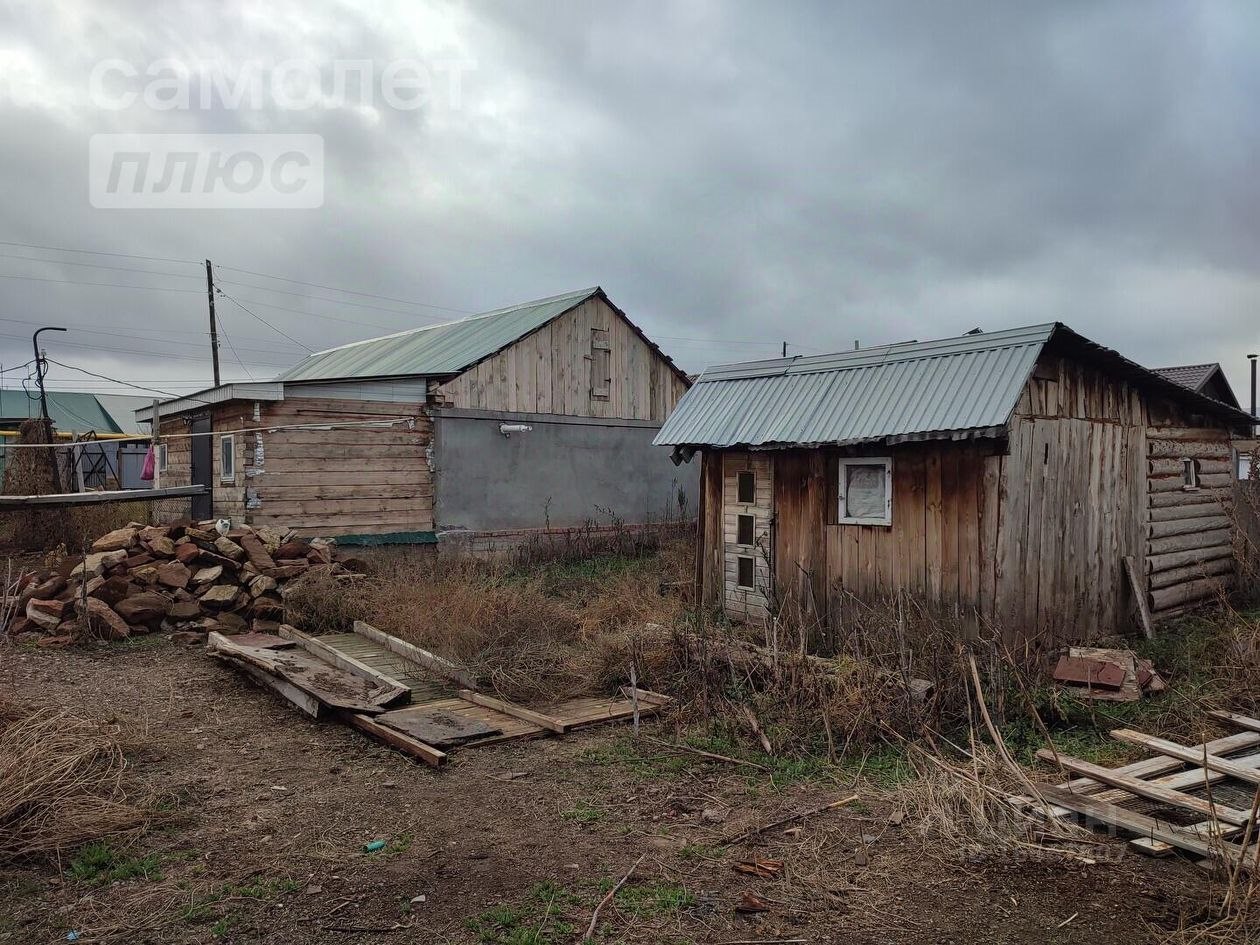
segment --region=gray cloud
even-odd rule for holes
[[[1049,5],[900,3],[742,5],[712,1],[675,4],[543,3],[349,5],[338,3],[205,4],[13,3],[0,12],[0,123],[0,239],[200,261],[473,311],[598,282],[685,367],[774,353],[783,338],[801,352],[1057,319],[1150,365],[1219,359],[1243,395],[1243,354],[1260,346],[1255,312],[1260,311],[1260,115],[1260,15],[1251,4],[1075,3]],[[182,279],[0,258],[0,273],[79,281],[134,282],[188,291],[144,291],[1,279],[0,364],[28,360],[30,321],[65,322],[81,330],[48,342],[68,362],[154,385],[207,383],[204,297],[193,266],[0,247],[0,252],[167,271]],[[325,206],[309,211],[102,211],[88,205],[85,150],[93,132],[299,132],[324,136],[328,162]],[[163,57],[230,61],[308,59],[330,71],[332,60],[471,60],[457,108],[440,97],[420,111],[354,108],[164,111],[102,111],[87,100],[88,75],[99,60],[117,57],[141,66]],[[288,334],[315,348],[446,317],[451,312],[348,296],[378,309],[324,301],[335,294],[306,288],[223,269],[224,289]],[[269,376],[303,352],[229,302],[219,307],[229,334],[253,375]],[[58,386],[75,386],[73,373],[56,370]],[[226,349],[225,374],[244,376]]]

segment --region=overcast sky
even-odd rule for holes
[[[183,392],[210,384],[204,275],[197,261],[212,258],[231,300],[219,298],[224,379],[269,378],[313,349],[597,284],[689,372],[720,361],[817,351],[1059,320],[1149,366],[1219,360],[1246,401],[1245,354],[1260,346],[1260,3],[957,3],[511,2],[73,2],[0,0],[0,368],[30,360],[30,333],[39,323],[69,326],[69,335],[45,336],[50,356],[104,375]],[[88,145],[93,134],[124,133],[307,133],[324,139],[324,205],[315,209],[97,209],[89,192]],[[246,63],[307,62],[320,72],[324,95],[314,107],[296,108],[268,93],[256,107],[235,107],[212,93],[208,108],[156,108],[145,101],[145,69],[164,58],[238,79]],[[399,60],[419,60],[432,80],[419,108],[394,108],[381,91],[384,70]],[[336,62],[371,60],[368,94],[335,95]],[[54,365],[53,387],[87,389],[93,379]],[[145,257],[64,253],[31,245]],[[303,285],[350,288],[400,302]]]

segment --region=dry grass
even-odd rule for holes
[[[126,763],[116,729],[59,709],[28,710],[10,702],[0,704],[0,862],[42,854],[55,854],[92,840],[142,830],[148,822],[146,811],[128,800],[122,784]]]
[[[312,632],[342,631],[357,618],[464,665],[504,697],[531,703],[585,694],[605,693],[628,679],[631,658],[643,686],[660,678],[661,654],[646,652],[636,641],[636,629],[649,622],[672,624],[682,619],[685,607],[681,596],[661,593],[661,587],[683,579],[677,571],[691,560],[685,541],[650,554],[605,556],[575,562],[498,560],[396,553],[377,558],[368,579],[353,588],[320,579],[302,581],[285,595],[290,618]]]

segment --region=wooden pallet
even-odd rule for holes
[[[470,678],[465,671],[446,660],[357,621],[354,633],[310,636],[286,625],[275,644],[301,649],[301,663],[324,666],[330,673],[358,678],[364,685],[390,691],[391,705],[331,705],[316,692],[308,691],[238,660],[233,663],[261,684],[267,685],[314,718],[332,715],[371,736],[432,766],[444,764],[451,749],[496,744],[513,740],[563,734],[571,729],[656,714],[673,700],[642,689],[624,689],[618,698],[574,698],[536,710],[475,691],[463,684]],[[219,640],[220,651],[233,647],[230,641]]]
[[[1024,810],[1038,809],[1044,816],[1065,819],[1076,816],[1137,836],[1129,841],[1132,848],[1147,855],[1164,856],[1180,849],[1215,862],[1250,870],[1255,862],[1258,846],[1251,799],[1260,785],[1260,720],[1221,712],[1211,712],[1213,717],[1243,731],[1191,747],[1123,728],[1110,733],[1118,740],[1148,749],[1155,756],[1115,768],[1108,768],[1044,749],[1037,754],[1043,760],[1055,763],[1075,777],[1057,785],[1041,789],[1042,799],[1023,797],[1011,799]],[[1247,802],[1232,804],[1223,798],[1230,794]],[[1152,807],[1148,814],[1135,809],[1140,806]],[[1245,849],[1234,840],[1247,837]]]

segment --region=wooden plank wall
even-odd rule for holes
[[[1134,386],[1073,360],[1044,355],[1014,412],[1007,455],[1002,458],[993,616],[1009,641],[1038,640],[1049,645],[1090,640],[1128,626],[1129,597],[1121,559],[1128,554],[1144,562],[1142,527],[1145,485],[1145,403]]]
[[[663,422],[687,388],[685,383],[663,358],[641,339],[628,322],[601,299],[593,298],[504,350],[438,387],[435,395],[448,406]],[[604,329],[610,352],[610,377],[607,398],[591,396],[591,355],[592,329]]]
[[[295,398],[263,405],[263,425],[307,424],[400,417],[416,417],[414,430],[402,425],[385,428],[355,428],[340,430],[291,430],[265,433],[261,435],[262,455],[257,454],[258,439],[251,436],[246,461],[237,468],[243,493],[247,483],[253,499],[248,520],[253,524],[287,526],[302,534],[325,536],[433,531],[433,491],[427,453],[431,440],[431,423],[422,405],[308,398]]]
[[[706,607],[720,607],[724,595],[724,544],[722,527],[723,517],[723,453],[706,449],[701,455],[701,475],[698,520],[697,549],[697,579],[698,597]]]
[[[167,451],[167,470],[161,474],[161,486],[185,486],[191,484],[191,441],[186,435],[189,431],[189,425],[185,422],[184,415],[169,417],[162,417],[159,422],[159,431],[163,437],[172,437],[165,440]]]
[[[743,619],[763,619],[768,616],[772,589],[772,564],[771,526],[774,510],[773,468],[770,454],[760,453],[725,453],[722,458],[722,528],[724,605],[728,615]],[[751,470],[755,477],[755,502],[746,504],[739,502],[737,489],[738,473]],[[738,544],[737,523],[739,514],[751,514],[754,518],[754,543],[749,545]],[[754,562],[754,587],[750,589],[738,585],[738,561],[739,557],[751,557]]]
[[[1233,451],[1228,430],[1220,428],[1165,425],[1147,429],[1147,552],[1145,569],[1149,586],[1149,605],[1155,622],[1173,617],[1188,607],[1215,596],[1234,581],[1235,569],[1231,512],[1234,486]],[[1198,489],[1187,489],[1184,478],[1184,461],[1188,459],[1199,465]]]

